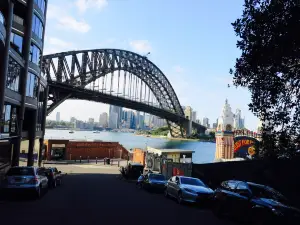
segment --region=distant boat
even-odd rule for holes
[[[68,132],[71,134],[75,132],[72,130]]]
[[[92,133],[100,133],[100,131],[95,131]]]

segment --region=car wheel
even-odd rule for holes
[[[164,192],[164,196],[167,198],[169,198],[169,194],[167,190],[167,188],[165,188]]]
[[[178,204],[182,204],[183,203],[183,199],[182,194],[181,192],[178,192],[177,199]]]

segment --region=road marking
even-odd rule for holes
[[[89,165],[74,165],[74,166],[82,168],[91,169],[116,169],[116,167],[103,166]]]

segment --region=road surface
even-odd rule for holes
[[[116,167],[100,166],[71,165],[67,166],[59,166],[59,170],[69,173],[64,178],[62,186],[49,191],[39,200],[21,199],[23,200],[5,201],[0,204],[0,218],[1,224],[12,224],[20,225],[27,224],[33,225],[37,224],[42,225],[87,225],[106,224],[113,225],[128,224],[132,225],[139,224],[144,225],[199,224],[211,225],[232,224],[230,221],[220,220],[213,215],[208,209],[203,209],[195,207],[178,205],[175,201],[166,198],[160,194],[152,194],[145,191],[136,189],[134,183],[127,182],[118,178],[118,172]]]

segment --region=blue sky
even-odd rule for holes
[[[190,105],[197,113],[198,118],[209,117],[211,125],[219,117],[226,98],[227,98],[234,112],[238,107],[242,110],[242,114],[246,117],[246,126],[251,129],[255,129],[258,121],[248,109],[247,105],[250,101],[250,93],[245,89],[232,87],[228,89],[227,85],[232,79],[228,72],[230,68],[234,66],[235,60],[239,55],[239,51],[236,47],[236,38],[231,23],[242,14],[243,0],[233,0],[229,1],[219,0],[105,0],[50,0],[48,8],[45,48],[45,54],[78,49],[115,48],[130,50],[142,54],[151,52],[148,58],[161,69],[168,78],[176,92],[182,105]],[[108,112],[108,106],[103,104],[83,101],[65,101],[48,117],[53,120],[57,111],[61,112],[61,118],[68,121],[71,115],[83,120],[93,117],[98,120],[100,113],[104,111]]]

